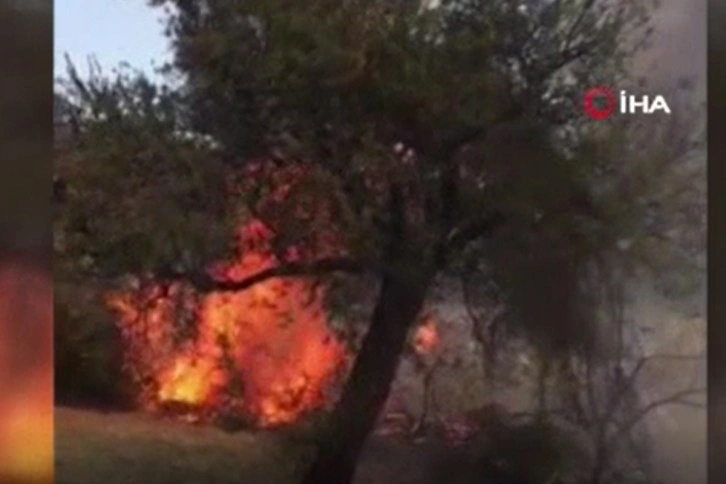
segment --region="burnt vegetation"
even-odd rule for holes
[[[669,257],[651,248],[663,242],[662,227],[644,223],[655,205],[663,218],[694,199],[663,194],[662,184],[673,182],[672,166],[696,148],[680,119],[647,124],[620,120],[595,124],[583,117],[580,106],[582,86],[624,82],[626,61],[647,39],[650,2],[609,2],[596,0],[506,1],[263,0],[229,1],[153,0],[151,6],[168,9],[167,33],[175,55],[165,72],[176,80],[171,88],[129,70],[107,75],[95,69],[83,80],[69,61],[68,77],[56,95],[63,135],[57,142],[55,242],[58,282],[56,347],[58,396],[105,395],[112,401],[124,400],[144,376],[119,374],[124,342],[102,297],[109,292],[165,288],[198,295],[243,293],[270,282],[303,281],[311,292],[326,286],[325,308],[343,320],[334,337],[349,340],[350,360],[330,410],[313,427],[314,456],[303,460],[296,478],[301,484],[347,484],[353,480],[359,458],[382,413],[411,334],[434,291],[461,283],[474,329],[472,335],[492,369],[505,339],[524,338],[540,356],[536,412],[498,420],[457,450],[441,447],[432,482],[561,483],[593,484],[650,482],[633,430],[649,410],[662,403],[698,404],[696,387],[654,403],[627,400],[650,356],[634,355],[620,337],[630,323],[608,311],[625,303],[621,285],[654,257]],[[270,231],[265,250],[274,263],[246,276],[223,276],[208,268],[217,261],[241,257],[238,226],[252,220],[262,223]],[[424,380],[448,362],[420,365]],[[643,150],[645,136],[663,140],[655,150]],[[178,323],[196,310],[187,308],[173,318]],[[356,332],[344,324],[365,317]]]

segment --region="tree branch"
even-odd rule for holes
[[[643,407],[631,418],[618,428],[616,432],[609,440],[611,445],[621,438],[629,434],[631,430],[649,414],[656,409],[668,405],[683,405],[691,407],[705,408],[705,405],[701,405],[688,399],[688,397],[706,394],[706,388],[692,388],[677,392],[671,395],[658,400],[653,401]]]
[[[491,235],[491,233],[505,223],[505,215],[499,212],[495,212],[483,217],[476,218],[451,230],[443,246],[443,250],[440,256],[442,259],[454,252],[461,250],[468,244],[477,239]]]
[[[623,397],[627,391],[636,387],[638,377],[648,363],[654,360],[698,360],[704,358],[704,355],[677,354],[651,354],[640,358],[633,369],[628,375],[624,375],[623,380],[617,383],[618,386],[617,391],[612,394],[606,407],[602,419],[605,423],[611,421],[615,413],[621,405]]]
[[[575,36],[577,31],[584,19],[589,10],[594,6],[596,0],[587,0],[582,6],[577,16],[566,33],[565,38],[563,52],[567,52],[570,48]]]
[[[167,271],[161,272],[160,276],[170,279],[182,280],[191,284],[196,289],[203,292],[221,291],[226,292],[239,292],[250,288],[255,285],[274,278],[291,277],[303,277],[318,276],[338,272],[354,274],[361,274],[369,272],[380,272],[377,265],[349,258],[327,258],[306,262],[291,262],[260,271],[241,280],[221,280],[203,272],[189,272]]]

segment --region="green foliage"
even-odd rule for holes
[[[564,119],[579,119],[579,87],[606,73],[617,75],[615,62],[621,60],[625,47],[613,39],[616,32],[643,24],[642,6],[605,6],[603,2],[557,1],[544,8],[517,9],[508,2],[449,1],[428,9],[416,2],[343,2],[334,0],[306,2],[152,2],[176,7],[168,25],[176,56],[173,68],[189,78],[185,91],[195,129],[210,135],[237,160],[275,152],[284,161],[305,159],[329,174],[343,193],[345,212],[357,214],[366,240],[380,241],[379,222],[388,216],[385,200],[389,180],[416,180],[411,203],[426,203],[429,218],[461,215],[431,213],[444,210],[440,182],[453,153],[470,140],[501,147],[494,141],[483,141],[499,120],[529,113],[558,124]],[[530,151],[530,162],[516,178],[494,188],[506,195],[525,195],[520,204],[530,204],[535,180],[554,194],[572,173],[552,171],[550,156]],[[391,146],[399,142],[416,152],[416,165],[406,169],[391,152]],[[479,164],[469,178],[479,180],[493,168],[489,160]],[[476,197],[474,210],[481,210],[482,203],[499,204],[499,199]],[[576,80],[564,84],[560,75],[566,68]],[[521,155],[516,162],[528,161]]]
[[[231,237],[231,218],[235,210],[227,189],[228,179],[215,151],[185,130],[175,95],[166,88],[159,88],[143,77],[121,75],[113,81],[96,76],[85,82],[80,80],[72,67],[66,98],[75,111],[75,122],[80,125],[81,135],[70,140],[71,145],[57,155],[56,170],[65,185],[62,200],[56,211],[56,250],[65,255],[65,261],[75,261],[75,268],[107,277],[172,268],[187,270],[204,266],[212,257],[227,253]]]
[[[537,7],[537,2],[520,2],[521,8],[504,1],[450,0],[428,8],[422,2],[352,1],[337,0],[293,2],[283,0],[209,3],[190,1],[155,0],[150,3],[175,7],[168,33],[175,47],[174,68],[190,78],[186,89],[195,108],[197,128],[212,135],[237,153],[265,153],[285,146],[296,155],[313,157],[318,163],[349,163],[351,150],[359,151],[359,146],[343,146],[369,134],[388,149],[393,142],[403,141],[410,145],[428,144],[467,129],[487,126],[515,101],[537,111],[564,103],[567,109],[560,116],[573,114],[576,100],[568,97],[603,74],[611,77],[627,48],[615,39],[626,30],[641,26],[646,3],[613,6],[601,1],[559,0]],[[575,78],[574,83],[555,82],[565,66]],[[556,87],[545,102],[540,96]],[[338,152],[322,159],[326,149]]]
[[[55,394],[59,402],[118,404],[126,399],[125,379],[121,372],[122,364],[121,339],[110,315],[101,304],[95,292],[64,284],[55,287],[54,341]]]

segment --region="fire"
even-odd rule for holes
[[[417,354],[422,355],[432,354],[440,345],[440,339],[439,330],[434,319],[428,315],[419,326],[416,331],[413,341],[413,347]]]
[[[146,289],[111,295],[107,301],[119,315],[119,323],[125,343],[127,368],[142,387],[140,405],[148,410],[158,410],[170,405],[180,405],[201,417],[230,412],[252,418],[258,425],[267,427],[293,422],[307,412],[322,407],[331,402],[330,394],[346,361],[347,352],[345,346],[328,327],[324,307],[325,289],[302,279],[271,279],[238,293],[220,292],[198,295],[179,285],[164,288],[160,284]],[[258,220],[241,227],[239,238],[240,254],[237,260],[216,265],[212,271],[216,277],[230,281],[238,281],[275,265],[277,260],[269,246],[272,232]]]
[[[164,383],[159,387],[158,395],[159,401],[177,402],[189,405],[194,405],[208,399],[211,391],[215,386],[223,386],[226,382],[225,374],[216,370],[216,362],[212,360],[196,360],[186,357],[180,357],[167,372],[162,373],[160,380]]]

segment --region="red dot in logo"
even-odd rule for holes
[[[604,120],[611,116],[615,109],[616,105],[616,98],[612,91],[606,87],[596,87],[588,90],[584,95],[583,102],[585,112],[592,120]],[[601,100],[605,103],[599,107],[596,104],[596,100]]]

